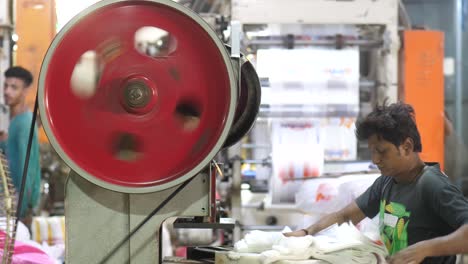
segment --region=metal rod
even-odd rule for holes
[[[312,110],[306,110],[298,108],[299,109],[289,108],[284,108],[278,111],[267,109],[260,109],[258,117],[261,118],[273,118],[290,119],[313,118],[320,118],[341,117],[355,118],[359,115],[357,111],[336,111],[320,110],[316,111]]]
[[[455,94],[455,125],[456,131],[458,135],[462,136],[463,130],[462,108],[463,106],[463,93],[462,86],[463,88],[462,63],[462,58],[463,54],[462,50],[463,42],[462,30],[463,16],[463,11],[462,4],[463,0],[455,0],[455,26],[455,61],[456,65]]]
[[[333,40],[295,40],[293,45],[306,45],[327,46],[335,46],[337,41]],[[381,46],[384,42],[380,40],[344,40],[344,45],[353,46]],[[250,45],[283,45],[285,42],[281,39],[252,39],[250,40],[245,40],[245,44]]]
[[[28,173],[30,157],[32,145],[33,137],[34,137],[36,120],[37,115],[38,111],[38,93],[36,92],[35,102],[32,117],[30,128],[28,141],[23,169],[19,194],[16,216],[15,220],[14,233],[16,233],[19,219],[22,217],[21,212],[23,208],[23,202],[25,191]],[[28,204],[25,205],[28,206]]]
[[[359,87],[375,87],[377,84],[378,83],[374,80],[370,80],[362,79],[359,82]]]

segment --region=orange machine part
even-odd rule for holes
[[[51,0],[16,0],[16,32],[19,37],[17,44],[16,59],[14,64],[24,67],[32,72],[34,80],[30,90],[27,96],[26,101],[31,110],[33,109],[35,97],[37,89],[37,83],[41,65],[46,52],[56,33],[55,1]],[[48,141],[42,128],[39,131],[39,141],[43,143]]]
[[[436,162],[440,163],[443,169],[444,155],[444,121],[443,117],[444,109],[444,85],[443,66],[444,48],[443,44],[444,40],[444,33],[437,31],[415,30],[403,31],[403,44],[400,56],[402,64],[400,66],[400,81],[399,99],[410,104],[415,108],[417,125],[422,138],[423,151],[421,154],[422,159],[427,162]]]

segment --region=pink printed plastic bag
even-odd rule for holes
[[[13,257],[12,258],[12,264],[55,264],[55,261],[51,258],[44,252],[36,247],[27,244],[19,241],[15,242]],[[0,258],[3,257],[3,252],[5,237],[5,233],[0,231]]]

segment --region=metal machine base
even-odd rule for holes
[[[140,264],[151,263],[161,263],[160,254],[159,230],[162,223],[165,219],[175,216],[207,216],[209,211],[209,175],[204,173],[199,174],[180,192],[170,201],[145,225],[106,262],[102,262],[106,255],[113,251],[116,246],[147,216],[180,185],[165,190],[147,194],[130,194],[111,191],[100,187],[89,182],[74,172],[71,172],[66,185],[65,209],[66,229],[66,263],[70,264],[81,263],[136,263]]]

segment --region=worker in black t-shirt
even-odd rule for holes
[[[455,254],[468,253],[468,201],[462,194],[458,188],[451,184],[447,176],[441,172],[438,164],[423,162],[418,153],[422,151],[420,135],[416,126],[414,109],[408,104],[398,103],[387,106],[378,107],[363,120],[358,122],[356,132],[358,139],[367,141],[372,156],[372,160],[379,168],[382,175],[360,196],[353,202],[340,211],[329,214],[306,229],[299,230],[284,234],[288,236],[303,236],[308,234],[312,235],[336,223],[340,224],[350,221],[355,225],[366,217],[379,217],[380,235],[390,254],[389,263],[426,263],[444,263],[451,264],[456,262]]]

